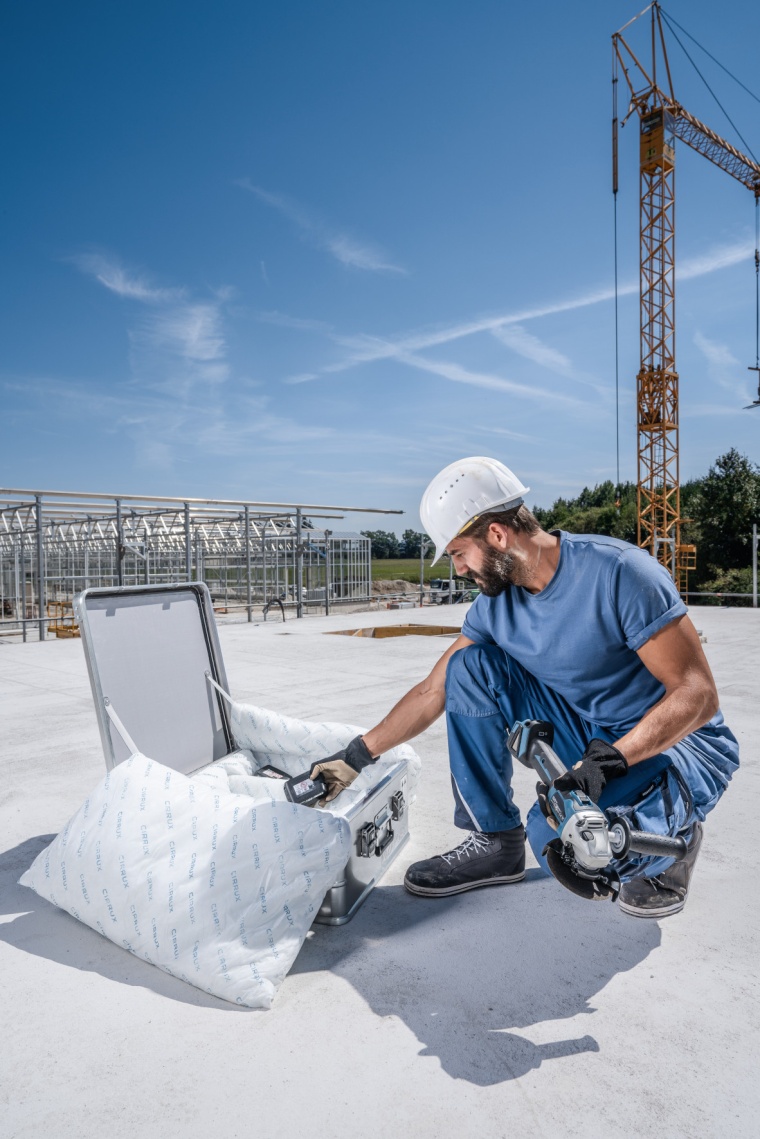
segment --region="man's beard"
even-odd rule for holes
[[[500,551],[486,545],[483,549],[483,565],[478,573],[471,571],[471,575],[485,596],[496,597],[512,585],[528,585],[535,575],[528,568],[522,556],[516,556],[505,551]]]

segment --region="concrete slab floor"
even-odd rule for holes
[[[401,886],[406,864],[455,845],[443,720],[416,741],[426,767],[411,818],[412,841],[351,924],[339,929],[315,927],[270,1012],[249,1012],[216,1000],[150,967],[14,883],[103,775],[104,766],[81,645],[73,640],[0,647],[0,950],[4,1044],[0,1061],[0,1135],[19,1139],[43,1134],[57,1137],[214,1135],[214,1139],[354,1136],[365,1133],[465,1139],[474,1135],[683,1139],[756,1136],[759,1100],[757,1075],[757,843],[760,611],[692,609],[718,682],[724,714],[741,743],[743,768],[707,824],[704,845],[685,912],[658,923],[625,918],[613,905],[584,903],[532,869],[526,882],[441,900],[413,899]],[[460,623],[465,611],[457,607],[221,626],[220,636],[234,696],[305,718],[336,719],[371,726],[435,661],[451,641],[428,637],[369,639],[321,635],[327,630],[385,623]],[[532,775],[520,768],[515,792],[523,810],[532,802]]]

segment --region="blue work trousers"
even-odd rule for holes
[[[629,729],[601,726],[580,717],[563,698],[539,681],[503,650],[493,645],[471,645],[453,655],[448,666],[446,681],[446,707],[451,777],[456,806],[454,820],[456,826],[484,832],[505,831],[519,826],[521,818],[512,796],[512,758],[506,744],[508,731],[516,720],[534,719],[552,722],[555,731],[554,748],[569,768],[578,761],[592,737],[613,743]],[[626,776],[609,781],[598,806],[612,814],[627,815],[632,828],[689,838],[694,825],[714,807],[738,765],[738,744],[719,711],[710,722],[661,754],[631,766]],[[555,835],[535,802],[527,815],[526,834],[540,866],[548,873],[542,851]],[[655,876],[673,864],[671,858],[631,855],[614,864],[623,881],[640,875]]]

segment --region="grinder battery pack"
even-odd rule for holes
[[[254,774],[258,777],[264,777],[282,781],[287,781],[291,778],[289,774],[271,765],[267,765],[258,769]]]
[[[325,796],[327,789],[325,782],[320,777],[312,781],[309,770],[294,777],[270,764],[262,767],[256,772],[256,776],[269,778],[284,782],[284,788],[286,797],[290,802],[305,806],[312,806]]]
[[[327,786],[323,779],[319,778],[311,780],[310,769],[292,778],[288,778],[285,784],[285,794],[289,801],[306,806],[312,806],[325,796],[327,792]]]

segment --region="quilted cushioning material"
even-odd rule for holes
[[[137,753],[106,776],[47,849],[40,854],[20,882],[132,953],[210,994],[249,1007],[268,1008],[300,948],[327,889],[333,885],[350,856],[349,824],[332,814],[263,797],[257,800],[191,779]]]

